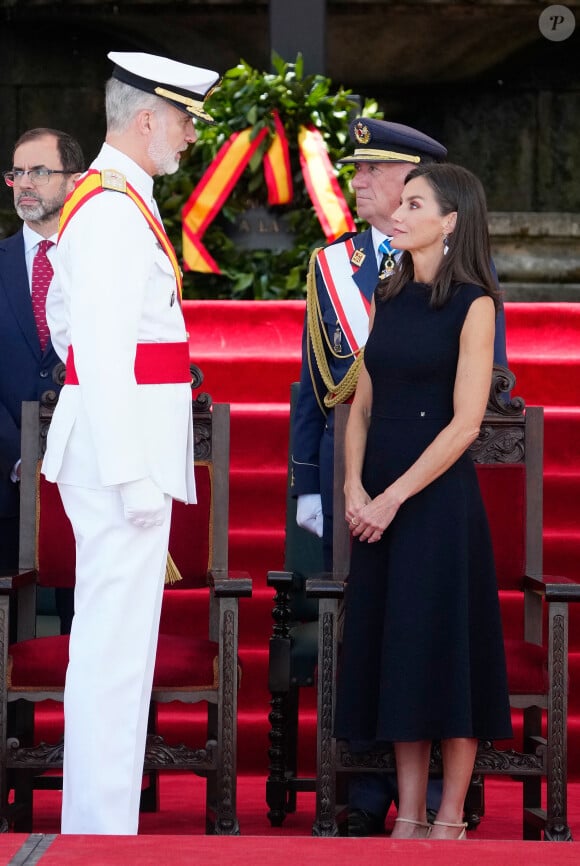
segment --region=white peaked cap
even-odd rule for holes
[[[109,52],[107,56],[115,64],[112,75],[119,80],[136,88],[163,98],[179,109],[209,123],[213,122],[211,117],[204,109],[204,101],[219,80],[219,73],[159,56],[140,52]]]

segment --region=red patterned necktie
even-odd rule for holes
[[[43,240],[38,244],[38,248],[33,261],[31,287],[32,306],[37,328],[41,349],[43,353],[50,337],[46,316],[46,301],[47,293],[53,274],[53,269],[46,252],[55,242],[48,240]]]

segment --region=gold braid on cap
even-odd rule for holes
[[[317,256],[321,248],[317,248],[313,252],[310,260],[307,281],[307,295],[306,299],[307,315],[307,343],[306,348],[311,379],[318,404],[322,412],[326,414],[325,408],[332,408],[338,404],[345,402],[355,391],[359,373],[363,358],[364,349],[344,355],[340,355],[334,351],[325,328],[316,287],[315,270]],[[354,357],[354,360],[343,378],[339,383],[335,383],[331,375],[326,353],[325,346],[333,357],[344,358]],[[310,347],[312,348],[318,369],[327,391],[322,404],[316,386],[312,362]]]
[[[180,103],[189,108],[203,109],[203,101],[198,100],[183,95],[169,89],[159,86],[155,88],[155,94],[163,98],[167,98]]]

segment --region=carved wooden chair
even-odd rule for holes
[[[238,653],[238,598],[251,596],[251,579],[244,574],[232,575],[228,570],[229,426],[229,405],[212,405],[208,394],[201,394],[193,401],[196,475],[198,503],[195,507],[174,503],[169,550],[183,580],[166,585],[153,686],[150,733],[147,740],[144,770],[153,785],[148,807],[156,805],[155,774],[161,770],[187,770],[206,778],[206,830],[221,834],[239,834],[236,806],[237,759],[237,699],[240,676]],[[45,481],[39,470],[43,447],[53,408],[33,403],[23,405],[22,479],[21,484],[21,557],[19,573],[0,581],[0,813],[6,830],[9,825],[22,832],[31,830],[33,788],[60,786],[63,743],[38,743],[34,736],[34,707],[39,701],[62,701],[68,652],[68,635],[35,637],[35,593],[38,585],[74,585],[74,540],[56,486]],[[198,718],[188,727],[187,744],[170,745],[157,729],[157,706],[171,701],[198,705],[204,720],[200,727]],[[195,388],[203,381],[200,371],[192,367]],[[196,742],[189,741],[189,728],[199,736]],[[205,605],[205,617],[197,616],[201,604]],[[180,613],[181,623],[176,627],[176,608]],[[14,789],[13,803],[9,803],[9,789]]]
[[[269,773],[266,784],[266,800],[269,808],[268,817],[273,826],[281,826],[286,815],[296,810],[298,792],[315,791],[316,781],[314,776],[306,777],[298,773],[300,696],[302,688],[313,688],[318,650],[318,601],[306,598],[305,585],[307,576],[322,571],[322,544],[320,539],[296,525],[296,500],[290,495],[291,453],[289,448],[286,511],[284,571],[268,571],[267,582],[275,591],[272,615],[274,623],[269,645],[268,686],[271,693],[269,767]],[[291,384],[290,405],[290,439],[291,443],[294,413],[299,391],[299,382]]]
[[[515,740],[507,743],[480,742],[475,765],[475,776],[506,775],[522,783],[523,811],[523,839],[571,840],[567,807],[568,604],[580,601],[580,585],[570,579],[542,575],[543,408],[525,406],[523,399],[505,399],[516,383],[513,374],[504,368],[495,367],[489,402],[478,440],[471,448],[489,518],[501,597],[519,605],[522,620],[519,633],[505,636],[505,642],[511,707],[522,714],[521,732],[515,724]],[[334,573],[309,579],[306,593],[319,600],[318,709],[316,816],[313,835],[337,835],[337,779],[350,772],[395,771],[393,751],[351,754],[346,743],[336,741],[332,736],[338,644],[339,609],[349,568],[350,538],[345,521],[335,520]],[[349,406],[337,407],[335,435],[335,514],[344,514],[344,435]],[[434,748],[431,765],[434,772],[441,772],[440,754]],[[546,806],[542,806],[542,781],[546,781]]]

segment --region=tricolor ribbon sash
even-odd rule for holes
[[[103,184],[103,173],[95,169],[91,169],[78,182],[73,190],[66,199],[62,209],[59,224],[59,240],[71,220],[80,208],[95,195],[112,188]],[[163,226],[136,190],[123,177],[124,185],[123,189],[119,187],[117,191],[127,194],[137,206],[148,223],[161,247],[168,257],[172,265],[180,299],[182,290],[182,274],[176,254]]]
[[[226,201],[239,178],[268,133],[268,128],[264,127],[256,134],[252,128],[235,133],[225,142],[193,191],[182,212],[183,261],[185,269],[217,274],[221,273],[219,266],[202,243],[203,234]],[[334,173],[321,133],[313,127],[301,127],[298,139],[301,166],[306,186],[327,240],[331,241],[348,231],[355,231],[355,225]],[[293,190],[288,141],[283,125],[278,114],[274,113],[275,134],[263,160],[264,172],[270,205],[286,204],[292,200]]]
[[[320,131],[311,126],[307,127],[300,127],[298,140],[301,166],[306,186],[321,225],[328,242],[332,242],[346,232],[356,232],[356,227],[333,170],[324,141]]]
[[[368,336],[370,303],[360,290],[353,278],[353,269],[351,258],[354,252],[354,244],[351,238],[342,243],[334,244],[321,250],[318,255],[318,262],[324,283],[341,328],[348,342],[351,352],[356,355],[365,344]]]

